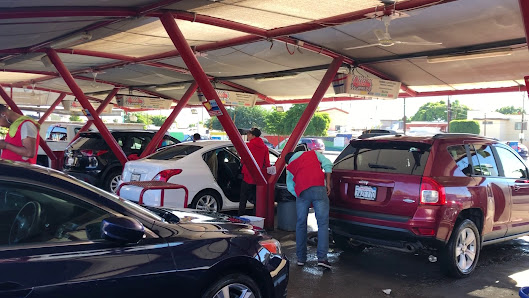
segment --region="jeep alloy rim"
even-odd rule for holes
[[[110,188],[112,193],[116,194],[116,192],[121,180],[121,175],[116,175],[118,176],[113,177],[110,183]]]
[[[214,298],[236,297],[253,298],[255,297],[254,293],[252,292],[250,288],[244,285],[239,283],[234,283],[236,284],[229,284],[220,289],[213,297]]]
[[[476,236],[473,230],[469,228],[465,228],[459,233],[457,241],[455,256],[458,267],[460,271],[465,272],[469,271],[473,264],[476,256]]]
[[[209,211],[217,211],[217,202],[215,198],[211,195],[205,195],[201,197],[200,197],[198,201],[197,202],[196,209],[204,210]]]

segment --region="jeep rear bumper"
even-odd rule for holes
[[[419,236],[406,229],[378,225],[333,218],[329,218],[329,225],[333,235],[337,235],[352,239],[353,241],[372,246],[382,247],[411,253],[419,250],[438,249],[444,246],[444,242],[441,241],[432,236]]]

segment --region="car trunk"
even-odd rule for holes
[[[430,144],[413,142],[404,142],[381,140],[362,140],[360,141],[352,141],[348,147],[342,152],[335,162],[332,175],[333,187],[333,196],[331,196],[331,205],[335,208],[341,208],[353,211],[360,216],[376,217],[373,213],[412,218],[419,204],[420,198],[420,187],[425,165],[429,156]]]
[[[89,132],[81,134],[79,138],[66,148],[64,156],[64,169],[73,170],[84,171],[87,169],[93,169],[97,168],[97,157],[101,155],[111,153],[110,147],[108,145],[104,140],[99,133],[94,133]]]

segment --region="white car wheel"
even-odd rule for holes
[[[191,207],[199,210],[212,211],[219,212],[221,207],[220,202],[219,195],[212,191],[203,191],[198,194],[197,195],[193,201],[192,205],[193,206]]]

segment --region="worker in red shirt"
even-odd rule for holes
[[[39,133],[40,125],[35,121],[29,117],[21,115],[8,109],[5,105],[0,104],[0,126],[9,128],[9,132],[6,136],[5,140],[0,140],[0,149],[2,149],[1,158],[14,161],[26,162],[32,164],[36,164],[39,141]]]
[[[269,154],[268,148],[260,137],[262,132],[257,128],[252,128],[247,131],[248,148],[253,156],[259,168],[265,177],[267,177],[267,167],[270,167]],[[252,215],[255,214],[256,196],[256,186],[254,180],[245,164],[243,163],[242,171],[243,179],[240,190],[239,213],[238,211],[239,216],[245,215],[247,201],[251,202],[254,206]]]
[[[296,198],[296,211],[297,215],[296,228],[296,246],[297,264],[302,267],[307,260],[307,219],[310,207],[313,206],[318,227],[318,234],[317,255],[318,261],[317,265],[321,267],[331,269],[332,265],[328,261],[327,255],[329,247],[329,200],[328,196],[331,190],[331,182],[332,162],[319,152],[311,150],[304,152],[290,152],[284,157],[287,164],[287,175],[286,179],[288,191]]]

